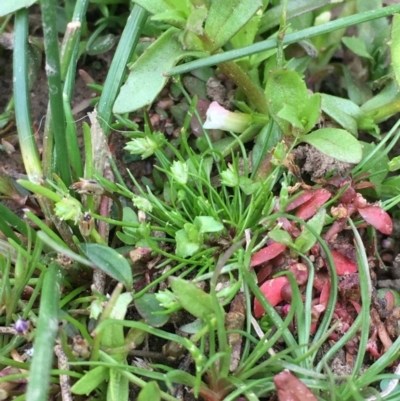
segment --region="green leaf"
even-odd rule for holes
[[[87,395],[96,389],[96,388],[107,380],[109,376],[109,368],[104,366],[98,366],[90,370],[72,386],[71,391],[73,394],[82,395]]]
[[[353,36],[354,37],[344,37],[342,38],[342,42],[354,53],[359,56],[364,58],[373,59],[373,57],[368,53],[365,42],[361,39]]]
[[[300,131],[301,131],[305,128],[304,127],[299,118],[299,109],[297,106],[296,108],[291,105],[286,104],[285,103],[279,112],[278,111],[277,117],[278,117],[289,122],[292,126]]]
[[[169,78],[164,76],[163,72],[175,66],[178,61],[185,56],[189,56],[194,54],[183,50],[175,36],[178,34],[179,30],[175,28],[170,28],[153,43],[139,58],[132,67],[128,78],[126,82],[122,87],[113,107],[113,112],[120,114],[130,112],[151,104],[159,93],[163,88]]]
[[[0,2],[0,17],[2,17],[6,15],[14,12],[20,9],[29,7],[37,1],[35,0],[16,0],[10,1],[4,0]]]
[[[315,147],[321,152],[338,160],[344,162],[356,164],[362,159],[362,146],[356,138],[348,132],[344,130],[335,128],[325,128],[323,129],[317,130],[301,138],[302,142],[305,142]]]
[[[310,231],[306,226],[301,233],[296,239],[294,243],[294,248],[300,252],[305,253],[309,251],[313,247],[317,240],[316,238]],[[307,222],[309,226],[313,229],[319,234],[320,234],[324,225],[325,221],[326,214],[326,210],[322,208]]]
[[[321,97],[319,93],[316,93],[310,96],[301,112],[300,120],[304,126],[304,130],[303,130],[302,134],[305,134],[312,130],[317,123],[321,114]]]
[[[86,243],[88,244],[80,244],[80,248],[87,258],[95,264],[99,269],[103,271],[111,277],[125,285],[127,289],[131,289],[133,282],[131,267],[125,258],[113,249],[103,245]]]
[[[146,401],[150,400],[155,401],[160,401],[161,399],[161,393],[158,385],[156,381],[151,381],[146,384],[139,393],[137,401]]]
[[[199,232],[197,228],[193,225],[189,223],[184,224],[184,229],[178,230],[175,235],[176,245],[176,255],[185,258],[191,256],[198,251],[203,242]]]
[[[128,378],[123,375],[119,369],[110,369],[108,386],[107,389],[107,401],[129,401],[129,382]]]
[[[335,121],[341,126],[350,132],[355,136],[359,135],[358,134],[357,119],[361,112],[360,108],[356,104],[351,101],[347,99],[337,97],[325,94],[321,94],[321,103],[322,111],[330,117]]]
[[[146,322],[148,324],[153,327],[160,327],[164,325],[169,319],[169,314],[159,314],[159,312],[164,312],[167,310],[162,306],[154,293],[150,294],[143,294],[140,298],[135,299],[134,303],[137,310],[140,315]]]
[[[400,14],[395,14],[392,21],[391,39],[390,43],[391,59],[391,64],[398,84],[400,87]]]
[[[163,13],[160,13],[152,17],[153,22],[154,21],[161,21],[178,28],[183,29],[184,29],[186,22],[186,16],[182,11],[178,10],[169,10]]]
[[[205,24],[205,33],[212,41],[212,48],[208,50],[214,51],[220,48],[231,38],[248,22],[261,6],[262,2],[259,0],[233,0],[229,1],[223,0],[213,0],[211,4]]]
[[[288,232],[281,229],[274,229],[270,231],[268,235],[273,241],[286,245],[291,245],[293,241],[291,236]]]
[[[175,0],[171,1],[165,0],[135,0],[134,2],[148,11],[152,14],[156,14],[155,15],[169,11],[175,10],[179,10],[183,11],[187,16],[191,8],[192,8],[191,4],[189,0]]]
[[[297,129],[293,129],[294,120],[301,120],[300,104],[302,106],[306,104],[308,100],[308,90],[303,80],[296,71],[285,69],[276,69],[269,74],[266,86],[266,94],[268,109],[271,116],[281,129],[284,135],[289,135],[296,134],[302,130],[303,123],[300,128],[298,123],[294,125]],[[279,114],[283,112],[283,117]]]
[[[168,279],[170,286],[173,292],[182,308],[188,311],[192,315],[201,319],[210,319],[211,315],[214,315],[215,307],[213,299],[210,294],[208,294],[201,289],[195,284],[189,281],[184,280],[180,278],[171,276]]]
[[[222,231],[224,227],[222,223],[219,222],[212,217],[208,216],[197,216],[194,220],[194,225],[198,228],[200,233],[204,233],[217,232]]]
[[[117,42],[118,42],[119,38],[114,35],[110,33],[108,34],[99,36],[92,42],[91,42],[90,46],[87,50],[88,54],[91,55],[98,55],[106,52],[112,49]]]

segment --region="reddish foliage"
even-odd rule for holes
[[[274,258],[286,250],[286,245],[279,243],[274,242],[269,245],[252,255],[250,266],[253,267],[261,264]]]
[[[310,218],[316,214],[318,210],[331,196],[330,192],[325,189],[321,188],[315,191],[311,199],[301,205],[297,211],[296,214],[297,217],[306,220]]]
[[[375,205],[376,206],[367,206],[358,210],[362,218],[368,223],[374,227],[379,231],[384,234],[389,235],[393,232],[393,224],[391,219],[389,215],[380,207]]]
[[[288,278],[283,276],[268,280],[260,287],[260,289],[266,298],[273,307],[283,300],[281,292],[283,287],[289,282]],[[265,312],[259,301],[256,298],[254,301],[254,314],[257,319],[263,316]]]
[[[274,376],[274,383],[276,388],[279,401],[317,401],[316,397],[305,384],[290,372],[288,371],[284,371]]]
[[[287,205],[285,211],[290,211],[295,209],[309,200],[314,196],[314,191],[304,191],[297,197]]]
[[[332,256],[337,274],[342,275],[351,273],[355,273],[358,271],[357,266],[357,265],[344,256],[339,252],[334,250],[331,250]]]

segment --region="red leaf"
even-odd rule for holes
[[[317,401],[316,397],[306,385],[299,379],[290,372],[286,370],[280,373],[274,377],[274,383],[276,388],[279,401]]]
[[[368,223],[374,227],[379,231],[384,234],[389,235],[391,234],[393,229],[393,225],[392,221],[390,217],[381,207],[377,206],[368,206],[364,208],[360,208],[358,211],[363,219]]]
[[[300,206],[296,213],[296,216],[304,220],[308,219],[315,215],[318,210],[331,196],[330,192],[325,189],[321,188],[315,191],[313,197],[306,202]]]
[[[326,282],[323,287],[321,291],[320,298],[320,304],[324,305],[326,307],[329,301],[330,292],[330,288],[331,288],[330,282]]]
[[[280,254],[286,249],[286,245],[279,243],[274,242],[252,255],[250,266],[251,267],[253,267],[261,264],[274,258]]]
[[[289,283],[288,277],[283,276],[272,279],[268,280],[260,287],[261,291],[272,306],[275,306],[283,300],[281,293],[281,291],[285,284]],[[259,301],[256,298],[254,301],[254,314],[257,319],[263,316],[265,312]]]
[[[313,197],[314,193],[313,191],[304,191],[297,197],[287,205],[285,211],[290,211],[295,209]]]
[[[357,265],[351,261],[339,252],[335,250],[331,250],[332,256],[337,274],[340,275],[354,273],[358,272]]]

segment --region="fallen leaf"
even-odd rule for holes
[[[290,211],[295,209],[306,202],[314,196],[314,191],[305,191],[301,193],[295,198],[295,199],[288,203],[288,204],[285,209],[285,211]]]
[[[382,233],[388,235],[392,234],[393,228],[393,224],[391,219],[389,215],[380,207],[375,205],[376,206],[369,206],[359,209],[358,211],[361,216],[364,220],[375,228]]]
[[[269,302],[273,306],[275,306],[283,300],[281,292],[282,288],[289,282],[288,278],[284,276],[280,277],[268,280],[259,288],[265,297]],[[254,301],[254,314],[256,318],[262,317],[265,313],[265,312],[259,301],[256,298]]]
[[[279,401],[318,401],[316,397],[306,385],[299,379],[290,372],[286,370],[274,376],[274,383],[276,388]]]
[[[250,267],[253,267],[261,264],[274,258],[280,254],[286,249],[286,245],[279,243],[274,242],[257,252],[253,254],[251,260]]]
[[[296,213],[296,217],[306,220],[310,218],[317,213],[318,210],[331,196],[330,192],[325,189],[321,188],[315,191],[311,199],[306,202],[300,206]]]
[[[331,252],[335,267],[336,271],[339,276],[342,275],[347,274],[354,273],[358,272],[357,265],[344,256],[339,252],[335,250],[331,250]]]

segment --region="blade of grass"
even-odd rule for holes
[[[99,102],[98,108],[99,122],[106,136],[108,136],[112,113],[112,107],[125,76],[126,72],[126,66],[132,56],[139,38],[148,14],[143,8],[135,4],[128,19],[112,61],[104,86]]]
[[[300,31],[291,33],[286,35],[282,42],[283,45],[288,45],[320,35],[328,33],[354,25],[380,18],[388,16],[400,11],[400,5],[393,5],[377,10],[368,11],[329,22],[325,24],[304,29]],[[197,60],[172,68],[164,74],[169,76],[186,73],[195,69],[206,67],[237,59],[277,47],[277,39],[273,38],[236,50],[229,51],[202,59]]]
[[[42,169],[32,127],[29,103],[28,61],[27,52],[28,22],[28,13],[27,9],[21,9],[15,13],[14,35],[15,39],[14,43],[13,62],[14,69],[13,72],[14,90],[15,104],[15,112],[17,124],[19,143],[24,164],[29,180],[33,182],[38,183],[42,176]]]
[[[58,316],[60,292],[60,272],[59,265],[55,262],[51,262],[46,273],[42,290],[40,307],[34,345],[34,353],[31,365],[26,399],[30,401],[42,401],[47,399],[50,381],[50,371],[52,366],[53,356],[53,347],[58,329]]]
[[[58,37],[56,25],[57,20],[56,9],[56,3],[52,0],[42,0],[41,4],[42,20],[44,36],[44,40],[46,59],[46,72],[48,81],[51,122],[52,131],[54,136],[55,154],[55,158],[56,172],[67,186],[71,185],[71,177],[69,161],[68,159],[67,144],[65,133],[65,116],[62,95],[60,58],[59,51]]]

